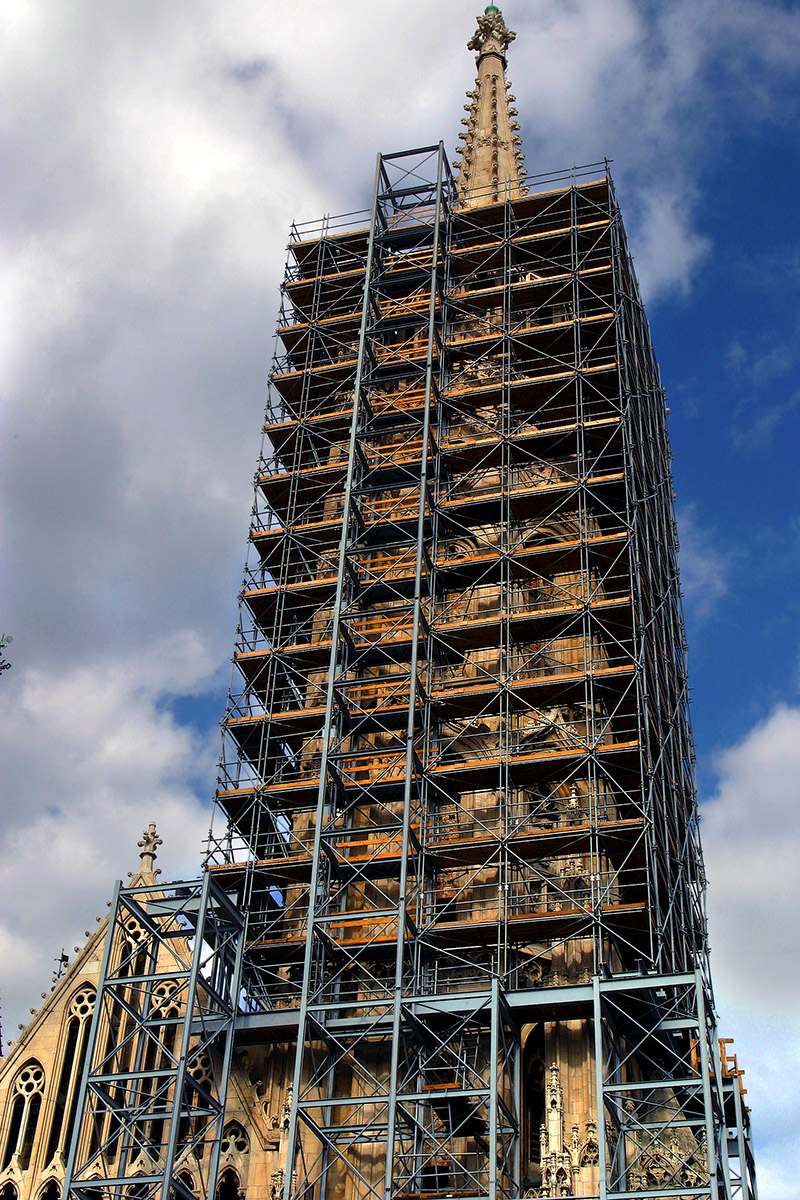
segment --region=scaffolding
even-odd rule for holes
[[[82,1200],[107,1200],[124,1197],[139,1200],[198,1200],[193,1180],[199,1180],[200,1200],[213,1197],[233,1044],[244,936],[244,920],[208,873],[202,880],[169,885],[117,887],[113,901],[77,1110],[80,1115],[72,1136],[63,1194]]]
[[[509,997],[549,993],[555,1022],[562,990],[610,979],[690,975],[696,1013],[712,1011],[665,400],[607,163],[528,181],[528,188],[461,202],[441,145],[379,158],[371,211],[292,230],[256,496],[217,799],[221,819],[209,847],[209,867],[247,910],[246,992],[265,1029],[286,1029],[280,1013],[296,1012],[297,1046],[285,1197],[321,1197],[347,1184],[357,1196],[519,1195],[522,1184],[520,1061],[523,1017]],[[722,1195],[724,1105],[710,1088],[716,1035],[705,1028],[692,1044],[706,1047],[690,1102],[678,1088],[668,1126],[682,1123],[683,1195]],[[621,1167],[615,1074],[599,1090],[599,1194],[634,1194],[630,1166]],[[651,1013],[670,988],[647,984]],[[597,1054],[613,1023],[603,1006]],[[624,1051],[628,1067],[646,1052]]]
[[[232,1025],[244,1038],[296,1045],[282,1200],[470,1200],[562,1194],[756,1199],[748,1117],[737,1068],[717,1039],[710,979],[665,401],[608,166],[595,164],[463,201],[441,145],[378,157],[371,210],[292,229],[242,594],[206,880],[246,921],[240,990],[214,1046],[224,1055]],[[559,1074],[532,1051],[565,1026],[584,1052],[589,1120],[569,1135]],[[177,1164],[193,1147],[185,1118],[159,1168],[163,1200],[182,1192]],[[215,1178],[211,1152],[204,1159],[208,1189]]]

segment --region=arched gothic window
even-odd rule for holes
[[[541,1024],[530,1030],[523,1053],[523,1075],[525,1123],[527,1130],[526,1146],[527,1170],[529,1177],[538,1176],[542,1153],[541,1136],[541,1127],[545,1119],[545,1093],[544,1030]]]
[[[95,990],[89,986],[83,986],[74,996],[69,1006],[66,1039],[55,1100],[46,1161],[50,1162],[60,1148],[65,1157],[68,1152],[76,1114],[79,1088],[87,1051],[89,1027],[95,1001]]]
[[[135,1019],[128,1009],[137,1010],[139,1005],[139,989],[132,986],[123,1003],[117,996],[108,1005],[105,1043],[101,1051],[101,1061],[108,1059],[115,1046],[119,1047],[117,1062],[120,1075],[129,1069],[137,1039],[129,1036]],[[117,981],[141,975],[148,969],[148,933],[130,913],[121,922],[121,929],[116,944],[116,953],[119,957],[115,971]],[[95,1154],[102,1146],[104,1159],[109,1163],[116,1158],[122,1129],[121,1118],[113,1111],[103,1122],[95,1123],[90,1142],[91,1153]],[[121,1085],[111,1088],[112,1101],[122,1104],[123,1098]]]
[[[177,990],[174,982],[163,982],[154,987],[149,1021],[153,1022],[162,1017],[163,1023],[153,1030],[147,1041],[144,1060],[144,1071],[169,1070],[172,1062],[178,1027],[175,1020],[181,1012],[176,1001]],[[165,1122],[159,1118],[151,1122],[148,1130],[151,1152],[161,1153],[164,1148]],[[145,1097],[153,1097],[159,1084],[158,1079],[154,1076],[151,1080],[142,1082],[141,1101],[145,1103]]]
[[[122,923],[122,936],[120,948],[120,961],[116,972],[119,977],[135,976],[143,974],[147,967],[148,948],[149,944],[147,929],[146,931],[131,913]]]
[[[187,1074],[189,1078],[202,1088],[210,1091],[213,1080],[213,1072],[211,1060],[208,1052],[204,1050],[197,1054],[192,1054],[190,1049]],[[205,1143],[203,1139],[196,1136],[201,1122],[205,1122],[207,1117],[182,1117],[179,1128],[179,1140],[183,1141],[191,1135],[196,1138],[195,1144],[197,1157],[201,1159],[204,1153]],[[200,1100],[198,1092],[190,1086],[187,1098],[188,1108],[191,1110],[197,1106]]]
[[[249,1139],[242,1125],[234,1121],[225,1128],[220,1146],[220,1152],[223,1157],[228,1156],[248,1154],[249,1148]]]
[[[10,1101],[10,1115],[8,1119],[6,1142],[0,1169],[5,1170],[9,1165],[13,1157],[17,1154],[20,1169],[24,1171],[29,1166],[41,1108],[45,1078],[44,1071],[40,1064],[34,1060],[29,1060],[18,1073],[12,1086]]]
[[[178,1177],[183,1185],[190,1193],[195,1194],[195,1183],[192,1174],[188,1171],[181,1171]],[[177,1195],[177,1189],[173,1189],[172,1196]]]
[[[8,1181],[0,1189],[0,1200],[18,1200],[18,1191],[14,1184],[10,1181]]]
[[[61,1192],[61,1187],[56,1179],[52,1178],[46,1182],[39,1194],[38,1200],[60,1200]]]
[[[240,1182],[237,1174],[232,1168],[227,1168],[222,1174],[219,1180],[216,1193],[216,1200],[241,1200]]]
[[[146,1183],[141,1175],[134,1178],[140,1180],[140,1182],[134,1182],[127,1188],[125,1194],[128,1200],[147,1200],[150,1193],[150,1188],[147,1182]]]

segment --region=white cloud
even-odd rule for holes
[[[678,515],[681,583],[688,613],[700,622],[708,618],[728,591],[730,573],[733,565],[732,558],[721,550],[715,541],[715,531],[700,524],[694,504],[682,507]]]
[[[800,987],[800,928],[796,919],[800,907],[800,706],[781,705],[736,744],[717,755],[718,782],[713,795],[702,807],[704,848],[709,882],[709,920],[713,970],[724,1036],[734,1035],[741,1065],[744,1069],[759,1151],[760,1191],[771,1200],[789,1200],[796,1193],[786,1167],[800,1155],[800,1138],[793,1115],[800,1106],[800,1032],[797,1022]]]
[[[160,861],[166,878],[197,875],[202,839],[209,823],[209,804],[217,746],[216,729],[206,734],[176,723],[166,703],[170,696],[191,694],[208,686],[214,667],[208,646],[190,631],[153,644],[126,659],[115,657],[65,669],[33,668],[6,672],[0,700],[0,718],[6,746],[3,765],[5,835],[0,846],[0,892],[4,897],[0,928],[0,961],[4,962],[3,1002],[7,1033],[15,1029],[27,997],[37,996],[50,977],[53,956],[64,944],[69,951],[110,895],[115,877],[138,868],[136,843],[143,827],[155,818],[164,841]]]
[[[675,289],[687,294],[703,261],[711,250],[711,239],[692,230],[692,205],[684,195],[663,191],[646,196],[638,234],[642,248],[636,260],[637,273],[641,280],[645,298]]]
[[[727,994],[741,1008],[753,1007],[777,1017],[796,1015],[800,983],[800,925],[784,917],[800,909],[800,708],[781,704],[737,744],[718,755],[716,762],[719,783],[713,796],[703,805],[703,835],[706,843],[716,975]],[[749,964],[746,971],[740,970],[743,960]]]

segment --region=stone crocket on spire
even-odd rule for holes
[[[513,197],[526,194],[524,163],[512,95],[505,80],[506,50],[516,35],[506,27],[500,9],[491,3],[478,18],[478,27],[467,47],[477,52],[477,76],[474,90],[467,93],[470,103],[464,106],[470,117],[461,119],[468,129],[459,136],[464,142],[459,178],[459,188],[462,200],[468,206],[477,206],[501,199],[507,194]]]

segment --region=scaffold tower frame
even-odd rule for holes
[[[292,229],[252,518],[202,903],[228,915],[230,946],[241,944],[241,987],[232,966],[209,1056],[219,1065],[216,1109],[208,1113],[206,1145],[219,1135],[231,1035],[295,1046],[282,1200],[494,1200],[565,1194],[620,1200],[643,1196],[757,1200],[749,1124],[738,1067],[718,1041],[710,976],[665,399],[607,162],[461,195],[441,144],[378,157],[371,209]],[[587,1047],[587,1122],[566,1129],[559,1068],[546,1062],[533,1105],[533,1050],[566,1028]],[[183,1120],[146,1194],[184,1195],[177,1165],[190,1149]],[[121,1199],[127,1175],[93,1180],[73,1171],[69,1195]],[[212,1194],[216,1158],[208,1151],[203,1186]],[[173,1061],[169,1095],[183,1088]]]
[[[186,1174],[199,1181],[203,1200],[214,1196],[239,994],[245,920],[207,872],[201,880],[164,885],[118,886],[113,899],[78,1106],[79,1119],[73,1130],[63,1194],[79,1200],[107,1200],[135,1195],[137,1200],[198,1200]]]

